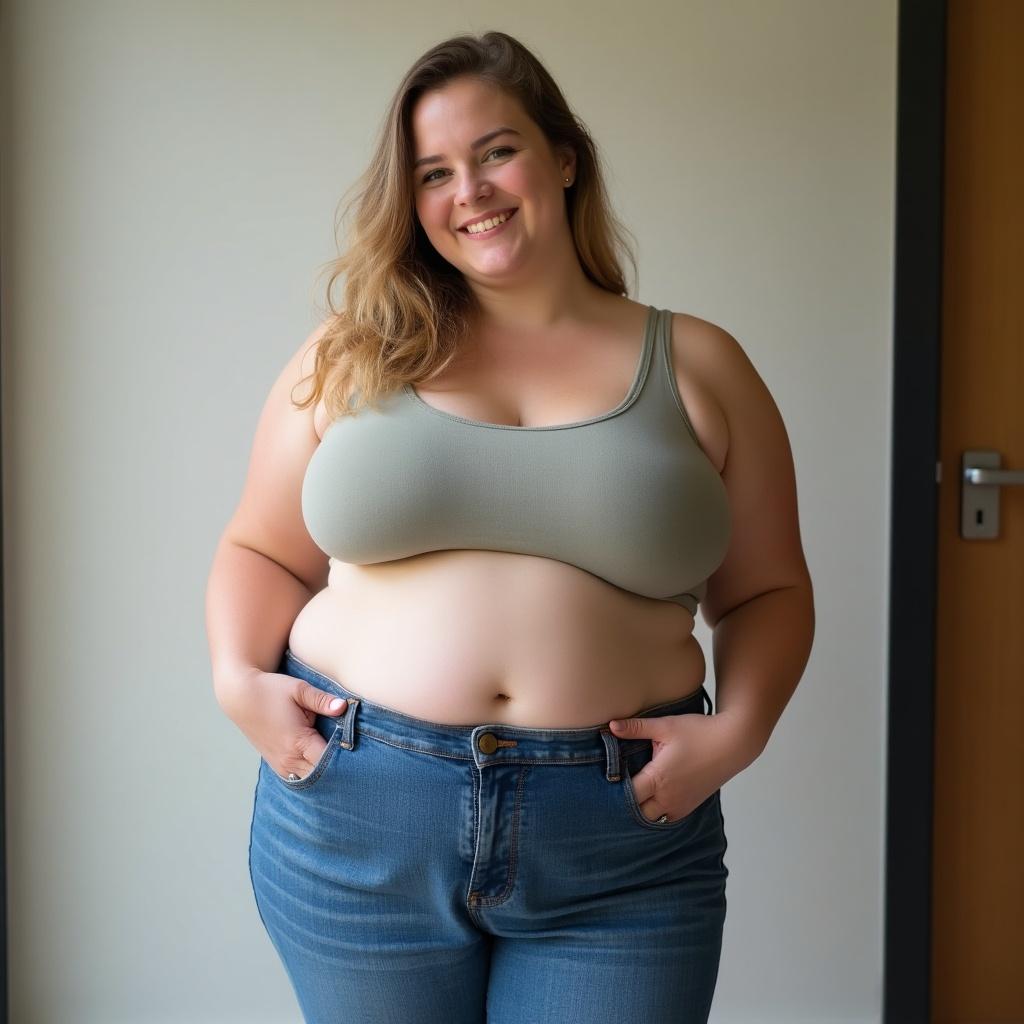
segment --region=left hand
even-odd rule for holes
[[[747,754],[748,744],[735,724],[723,714],[703,715],[691,714],[620,719],[618,725],[609,723],[613,734],[622,740],[650,738],[653,746],[652,759],[631,779],[635,795],[642,813],[652,821],[667,813],[669,824],[686,816],[754,759]]]

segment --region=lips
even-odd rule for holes
[[[504,223],[513,218],[518,209],[519,208],[510,208],[508,209],[495,211],[477,221],[471,223],[478,223],[485,221],[501,214],[507,214],[508,216]],[[469,234],[468,225],[457,229],[463,232]]]

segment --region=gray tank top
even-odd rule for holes
[[[619,405],[604,414],[572,423],[533,427],[488,423],[451,414],[428,404],[408,385],[386,394],[377,406],[332,421],[308,464],[301,491],[302,513],[311,538],[326,554],[340,561],[357,564],[379,563],[444,549],[486,549],[548,557],[576,566],[620,588],[651,598],[676,601],[695,615],[709,577],[725,558],[732,526],[725,483],[700,446],[676,387],[671,360],[671,310],[648,309],[642,349],[631,387]]]

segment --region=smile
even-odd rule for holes
[[[501,221],[493,226],[484,230],[480,230],[474,225],[472,230],[469,228],[461,228],[460,231],[475,239],[480,239],[489,238],[501,232],[519,209],[515,208],[511,212],[501,215],[497,218],[492,218],[484,223],[492,223],[496,219]]]

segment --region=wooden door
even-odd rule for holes
[[[940,510],[939,521],[932,945],[932,1020],[938,1024],[1024,1022],[1024,485],[1010,484],[970,495],[989,499],[987,512],[973,499],[966,520],[984,531],[998,502],[999,528],[997,537],[966,539],[961,535],[963,492],[961,465],[964,452],[977,449],[998,452],[1004,470],[1024,471],[1024,2],[1020,0],[952,0],[948,3],[944,204]]]

